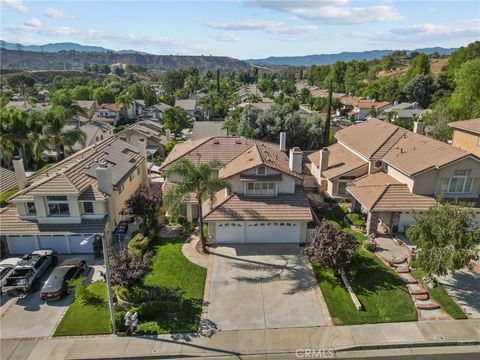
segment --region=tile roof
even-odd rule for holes
[[[480,118],[478,119],[474,119],[459,121],[449,123],[449,126],[455,129],[462,130],[463,130],[474,133],[480,135]]]
[[[40,224],[35,220],[24,220],[19,218],[19,214],[17,209],[14,205],[0,210],[0,234],[16,235],[53,234],[57,233],[62,234],[84,234],[103,233],[105,228],[106,218],[102,219],[83,219],[81,223],[77,224]]]
[[[204,221],[262,221],[260,220],[271,221],[312,221],[312,216],[308,199],[301,188],[297,187],[295,194],[280,194],[276,196],[247,196],[236,194],[226,195],[225,189],[219,192],[213,207],[210,206],[210,202],[206,201],[203,205]]]
[[[193,125],[192,135],[192,139],[195,140],[211,136],[227,136],[227,130],[223,129],[224,121],[196,121]]]
[[[197,100],[195,99],[177,99],[175,102],[175,107],[179,107],[185,110],[186,111],[193,111],[196,109],[197,105]]]
[[[359,100],[363,100],[364,99],[363,97],[359,97],[347,95],[340,97],[340,102],[345,105],[355,105]]]
[[[131,125],[125,129],[118,133],[118,136],[134,131],[147,138],[155,141],[158,143],[165,145],[168,141],[165,134],[163,132],[162,128],[160,124],[156,122],[148,120],[145,120],[138,122]]]
[[[368,166],[368,162],[359,157],[349,150],[340,144],[338,143],[332,145],[328,147],[330,153],[329,155],[328,168],[323,172],[323,176],[328,179],[332,179],[364,166]],[[318,167],[320,159],[320,151],[317,151],[307,156],[310,161]]]
[[[356,107],[362,109],[381,108],[390,105],[390,102],[386,101],[382,102],[372,101],[359,100],[359,101],[353,104]]]
[[[122,104],[110,103],[104,103],[95,111],[97,111],[100,109],[105,108],[112,111],[117,112],[119,112],[125,108],[126,107]]]
[[[9,200],[23,200],[31,198],[34,195],[76,194],[81,196],[85,190],[90,192],[82,197],[86,198],[105,199],[107,195],[100,192],[97,186],[95,168],[100,161],[105,160],[112,165],[112,179],[115,187],[122,183],[135,168],[145,160],[138,148],[119,139],[115,135],[86,148],[72,155],[40,174],[33,177],[31,185],[12,196]]]
[[[365,176],[354,181],[352,185],[347,187],[347,191],[366,208],[371,211],[396,211],[427,210],[434,205],[435,201],[433,197],[415,194],[411,193],[407,185],[400,182],[387,174],[382,172],[377,173]]]
[[[16,176],[14,171],[9,170],[2,167],[0,167],[0,193],[8,190],[16,186],[17,186]]]
[[[164,184],[162,185],[162,189],[163,193],[167,192],[169,190],[174,186],[175,186],[175,183],[168,180],[165,180]],[[191,203],[196,204],[197,202],[196,194],[192,192],[193,193],[189,193],[185,201],[187,202],[185,203]]]
[[[171,108],[173,107],[169,105],[164,103],[158,103],[145,108],[143,111],[155,110],[163,111],[169,108]]]

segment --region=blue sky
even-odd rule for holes
[[[41,44],[66,41],[101,46],[115,50],[130,49],[157,54],[225,55],[242,59],[275,56],[287,56],[381,49],[410,49],[435,46],[458,47],[480,39],[480,1],[362,1],[340,0],[294,1],[260,0],[216,1],[68,1],[42,1],[1,0],[1,38],[6,41],[27,44]]]

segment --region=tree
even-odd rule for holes
[[[52,108],[60,112],[63,112],[65,118],[69,119],[81,114],[81,115],[85,115],[84,109],[77,104],[72,98],[68,90],[62,89],[63,90],[58,90],[53,93],[51,99]]]
[[[413,102],[418,102],[422,108],[427,108],[430,104],[434,93],[436,89],[433,77],[429,74],[425,75],[418,75],[407,83],[404,89],[404,93],[408,101]]]
[[[116,104],[118,104],[122,105],[127,109],[131,107],[133,102],[133,98],[131,94],[127,91],[125,90],[120,93],[120,94],[116,96],[115,101]]]
[[[23,99],[26,99],[29,94],[34,90],[35,80],[29,75],[25,73],[19,74],[13,74],[7,78],[7,82],[9,86],[17,91]]]
[[[453,129],[448,125],[452,120],[451,112],[447,107],[443,106],[439,106],[431,112],[422,115],[422,119],[426,124],[425,131],[427,135],[433,138],[441,141],[446,142],[452,138]]]
[[[413,58],[405,75],[405,81],[407,82],[419,75],[428,75],[430,72],[430,63],[427,55],[420,53]]]
[[[117,253],[110,249],[109,262],[112,285],[118,285],[128,289],[133,286],[140,280],[141,280],[148,270],[151,262],[152,252],[148,251],[142,255],[129,251],[126,247]]]
[[[311,244],[305,249],[305,253],[312,260],[319,263],[323,266],[331,268],[336,273],[343,269],[351,262],[355,255],[358,244],[353,235],[345,232],[335,227],[325,219],[324,219],[315,230]]]
[[[473,224],[475,214],[472,204],[462,203],[457,203],[439,202],[427,211],[422,213],[413,213],[416,223],[410,226],[407,230],[407,237],[418,245],[417,262],[427,273],[441,276],[446,274],[450,271],[454,271],[462,268],[468,265],[471,260],[477,257],[477,252],[476,245],[480,240],[480,229],[474,229]]]
[[[206,252],[206,240],[203,225],[203,203],[208,199],[212,207],[216,200],[215,194],[222,189],[231,189],[231,185],[227,180],[218,178],[215,173],[224,165],[215,160],[195,165],[188,159],[183,158],[169,166],[166,172],[167,178],[175,174],[182,178],[172,187],[166,191],[164,198],[165,203],[173,214],[178,214],[186,202],[190,194],[194,193],[197,202],[200,237],[203,251]]]
[[[80,85],[75,87],[71,90],[71,97],[76,100],[90,100],[91,98],[90,89],[88,86],[84,86]]]
[[[99,105],[106,103],[112,103],[116,100],[114,94],[109,88],[105,87],[99,87],[94,90],[93,91],[92,97],[96,102]]]
[[[190,121],[187,114],[183,109],[176,107],[172,107],[164,110],[164,127],[171,130],[172,134],[179,135],[181,131],[191,126]]]
[[[455,74],[455,83],[456,87],[450,98],[449,106],[453,113],[455,119],[462,120],[480,117],[480,59],[465,62]]]
[[[147,107],[151,106],[158,103],[158,99],[156,95],[153,90],[149,87],[145,87],[143,91],[143,97],[146,108]]]
[[[153,237],[155,235],[158,225],[158,213],[162,205],[162,196],[160,192],[151,193],[147,193],[143,191],[136,193],[125,202],[125,211],[129,214],[141,217],[142,219],[142,224],[141,228],[144,235]]]

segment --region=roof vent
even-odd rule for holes
[[[236,143],[237,144],[242,144],[241,140],[240,139],[236,140],[235,144]]]
[[[220,141],[219,140],[215,140],[214,139],[213,144],[220,144]]]

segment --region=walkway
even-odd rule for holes
[[[280,329],[268,329],[233,331],[221,331],[210,337],[170,335],[143,337],[128,337],[102,336],[13,340],[5,340],[1,342],[1,360],[23,359],[42,360],[81,359],[150,357],[213,356],[229,356],[238,359],[240,354],[272,354],[273,359],[279,354],[291,354],[288,358],[295,358],[296,349],[324,349],[336,351],[341,355],[346,355],[343,351],[364,348],[389,348],[388,353],[389,357],[395,351],[391,347],[403,346],[408,347],[415,344],[425,346],[453,345],[462,344],[477,345],[477,352],[480,351],[480,320],[471,319],[436,322],[419,322],[342,326],[311,327]],[[462,347],[458,347],[458,352],[462,352]]]

